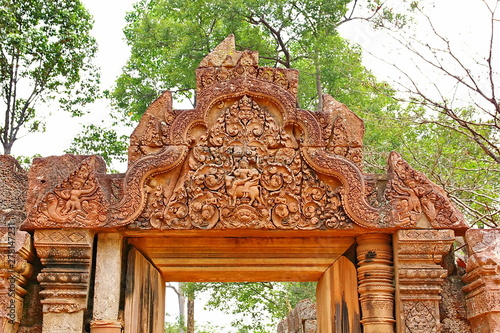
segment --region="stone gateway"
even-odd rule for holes
[[[257,51],[236,51],[234,37],[230,36],[202,60],[197,70],[196,108],[189,110],[173,110],[171,92],[166,92],[149,106],[130,138],[128,170],[123,174],[109,174],[101,157],[69,155],[36,159],[27,175],[9,155],[0,158],[0,206],[2,267],[0,292],[2,332],[84,333],[163,332],[165,281],[317,281],[317,329],[319,333],[336,332],[390,333],[395,332],[442,332],[443,322],[441,289],[449,271],[442,264],[457,236],[463,236],[468,228],[464,218],[443,190],[409,165],[396,151],[390,154],[386,174],[369,174],[362,171],[363,121],[331,96],[323,95],[322,111],[313,112],[297,108],[298,71],[292,69],[259,67]],[[467,313],[472,329],[467,322],[463,332],[500,332],[500,322],[498,250],[488,248],[497,243],[484,241],[484,247],[469,243],[472,258],[466,274]],[[471,239],[494,237],[496,232],[470,230]],[[26,314],[41,313],[41,320]]]

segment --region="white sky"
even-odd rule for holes
[[[117,76],[119,76],[122,68],[129,56],[129,49],[125,42],[122,30],[125,25],[125,12],[132,10],[135,0],[83,0],[84,4],[93,16],[95,21],[92,34],[97,40],[99,49],[94,63],[101,68],[101,86],[103,90],[112,87]],[[111,109],[107,101],[101,100],[88,107],[91,113],[82,119],[72,119],[69,115],[62,112],[52,112],[52,116],[47,119],[47,129],[45,133],[30,134],[16,142],[13,147],[13,154],[31,156],[38,153],[44,156],[64,154],[64,150],[69,148],[72,139],[81,129],[81,123],[105,121]]]
[[[97,38],[99,49],[95,63],[101,68],[102,78],[102,89],[108,89],[112,87],[116,78],[119,74],[129,55],[129,50],[124,40],[122,30],[125,24],[125,12],[130,11],[135,0],[83,0],[84,4],[94,17],[95,22],[92,34]],[[460,33],[460,38],[455,39],[463,42],[459,47],[471,52],[481,51],[474,47],[474,42],[481,42],[483,31],[488,28],[479,13],[484,12],[483,7],[471,4],[479,1],[463,0],[439,0],[433,11],[433,17],[439,17],[437,26],[447,32]],[[43,156],[63,154],[63,150],[68,148],[72,139],[81,128],[80,120],[71,119],[68,115],[54,112],[53,116],[47,119],[47,133],[33,134],[16,142],[13,150],[15,154],[29,156],[38,153]],[[384,34],[374,32],[365,25],[353,22],[342,26],[341,31],[342,35],[377,54],[389,54],[390,43]],[[91,106],[92,113],[84,121],[104,121],[111,109],[106,101],[100,101]],[[389,73],[388,68],[371,58],[367,57],[365,63],[380,79],[385,79]],[[171,291],[166,298],[171,300],[167,312],[176,312],[176,297]],[[202,320],[210,320],[215,323],[223,318],[221,314],[205,314]],[[202,306],[197,304],[197,314],[202,313]]]
[[[124,40],[122,30],[125,24],[124,16],[126,12],[132,10],[135,0],[83,0],[84,4],[94,17],[95,23],[92,33],[98,42],[99,49],[95,62],[101,69],[101,89],[108,89],[112,87],[116,78],[119,74],[129,55],[129,50]],[[74,136],[82,128],[81,123],[98,123],[105,120],[111,109],[107,101],[101,100],[89,107],[91,114],[81,119],[73,119],[67,114],[52,109],[52,115],[47,120],[47,129],[45,133],[30,134],[25,138],[20,138],[14,145],[13,154],[31,156],[38,153],[44,156],[63,154],[64,149],[68,148]],[[453,33],[460,36],[457,40],[459,44],[462,39],[464,44],[457,46],[470,52],[481,52],[480,46],[476,49],[470,46],[473,41],[477,45],[486,45],[483,32],[488,29],[487,22],[480,14],[485,12],[479,0],[438,0],[435,7],[429,6],[438,28],[448,33]],[[375,32],[366,25],[358,21],[343,25],[340,30],[343,36],[376,54],[402,58],[396,51],[389,51],[393,45],[383,32]],[[399,77],[379,61],[365,54],[365,65],[373,71],[379,79],[385,79],[389,76]],[[395,6],[402,2],[395,0]],[[132,129],[125,129],[127,134]],[[124,164],[116,167],[124,168]]]

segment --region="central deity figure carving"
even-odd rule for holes
[[[249,163],[246,157],[243,157],[240,161],[240,165],[233,173],[234,176],[228,174],[225,179],[226,189],[231,199],[229,203],[230,207],[236,205],[236,201],[238,198],[245,199],[249,199],[248,205],[252,206],[253,202],[258,202],[258,204],[263,205],[263,202],[260,193],[260,174],[258,170],[254,168],[250,168]]]

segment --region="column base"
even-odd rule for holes
[[[122,331],[122,323],[117,321],[112,321],[98,320],[92,322],[90,327],[91,329],[90,333],[121,333]]]

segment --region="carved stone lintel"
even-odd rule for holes
[[[80,311],[86,309],[92,256],[93,234],[91,231],[78,229],[67,229],[63,230],[39,230],[35,231],[35,247],[43,267],[38,279],[43,289],[41,293],[44,315],[49,312],[54,313],[59,313],[64,312],[71,313]]]
[[[454,231],[450,230],[438,230],[417,229],[413,230],[400,230],[395,233],[393,242],[394,246],[396,285],[396,305],[397,333],[408,332],[440,332],[440,322],[439,303],[441,299],[441,287],[444,279],[447,275],[447,271],[440,266],[443,256],[448,252],[455,239]]]
[[[14,225],[9,227],[0,227],[0,331],[5,333],[16,332],[21,320],[23,308],[23,298],[27,292],[24,288],[28,279],[33,275],[33,268],[32,263],[34,259],[34,252],[30,235],[26,232],[20,231],[19,232]]]
[[[368,333],[390,333],[394,332],[394,295],[393,276],[392,255],[391,236],[384,234],[368,234],[356,237],[358,245],[357,248],[359,292],[362,316],[361,322],[363,326],[363,332]]]
[[[500,229],[485,230],[471,229],[466,232],[466,239],[470,256],[466,268],[466,275],[463,276],[463,281],[467,284],[463,289],[466,294],[467,316],[475,333],[500,332]]]

